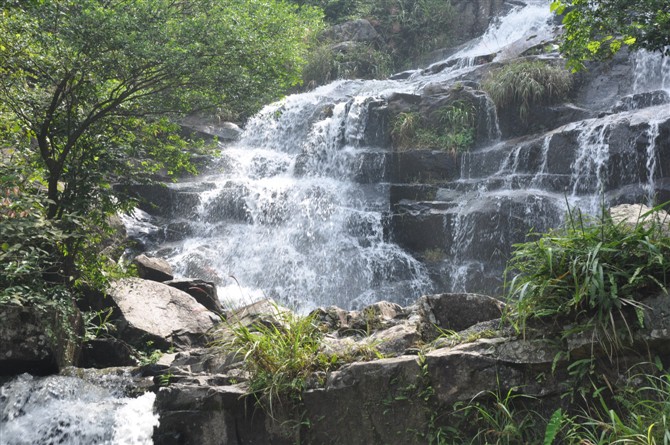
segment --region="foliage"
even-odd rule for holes
[[[596,396],[597,405],[588,412],[575,416],[563,415],[561,421],[561,432],[563,443],[572,444],[587,444],[600,445],[618,443],[647,445],[666,444],[670,443],[670,374],[655,375],[644,373],[630,376],[629,381],[637,382],[636,386],[631,384],[617,391],[613,399],[614,406],[609,405],[601,395]]]
[[[84,341],[90,341],[102,337],[103,335],[107,335],[115,331],[116,327],[110,320],[114,310],[110,307],[110,308],[82,313],[84,324]]]
[[[506,274],[514,277],[508,284],[509,299],[512,305],[511,316],[523,329],[528,318],[553,318],[568,317],[580,326],[592,326],[605,335],[610,344],[618,345],[619,339],[616,326],[617,320],[628,326],[627,310],[640,312],[644,306],[640,301],[644,296],[665,291],[670,277],[670,238],[662,225],[667,224],[652,217],[657,208],[641,216],[634,228],[624,222],[615,223],[605,211],[599,219],[588,218],[579,212],[570,214],[566,227],[552,231],[532,241],[516,245]]]
[[[522,122],[527,123],[530,112],[533,106],[554,103],[565,99],[572,86],[572,78],[569,72],[559,67],[553,66],[539,60],[514,62],[491,72],[483,82],[482,87],[491,97],[499,111],[508,107],[516,108]]]
[[[179,2],[168,0],[109,1],[87,0],[34,0],[23,2],[4,2],[0,12],[0,146],[14,148],[26,172],[47,191],[44,212],[47,220],[58,220],[58,229],[68,236],[47,251],[61,256],[61,275],[74,276],[76,263],[85,264],[79,256],[98,241],[87,235],[106,225],[107,215],[127,208],[133,203],[113,184],[149,180],[149,175],[165,167],[168,174],[192,169],[186,149],[189,145],[177,135],[179,127],[167,120],[193,111],[218,108],[232,109],[246,115],[298,82],[306,46],[305,37],[319,27],[318,12],[272,0],[195,1]]]
[[[474,142],[475,109],[470,103],[458,99],[451,104],[440,108],[433,113],[432,119],[427,119],[417,112],[403,112],[396,115],[392,122],[391,134],[394,147],[399,150],[422,148],[427,149],[438,149],[457,153],[464,152],[470,149]]]
[[[602,390],[598,391],[590,401],[595,403],[576,414],[565,408],[558,408],[547,418],[525,405],[533,404],[537,405],[539,401],[520,392],[520,388],[513,388],[507,391],[494,391],[478,395],[467,403],[457,403],[453,411],[448,414],[448,427],[439,429],[438,444],[510,444],[527,445],[532,444],[599,445],[622,444],[657,445],[670,443],[670,375],[666,372],[629,374],[625,377],[628,384],[611,388],[614,393],[609,403],[604,399]]]
[[[158,348],[157,348],[152,340],[148,340],[143,346],[135,351],[136,358],[138,359],[140,366],[143,366],[157,363],[166,352]],[[172,348],[168,348],[168,353],[172,353]]]
[[[44,300],[48,292],[48,287],[44,277],[48,272],[58,269],[58,264],[51,254],[53,246],[61,244],[65,239],[65,235],[53,222],[43,218],[46,200],[34,186],[30,178],[23,177],[16,166],[0,163],[0,303],[24,304]]]
[[[302,317],[277,307],[275,320],[264,322],[259,321],[250,325],[232,322],[231,327],[233,335],[232,339],[222,338],[217,344],[226,350],[232,351],[244,357],[244,368],[250,373],[249,391],[272,418],[276,409],[284,405],[290,410],[301,402],[302,392],[305,388],[308,380],[316,372],[328,370],[335,366],[338,357],[325,355],[320,351],[322,334],[315,323],[313,317]]]
[[[366,51],[372,58],[371,63],[377,65],[378,69],[372,70],[365,63],[363,72],[376,78],[386,75],[387,71],[406,69],[416,65],[424,55],[433,50],[449,46],[453,36],[454,23],[457,18],[450,1],[446,0],[376,0],[372,1],[354,0],[292,0],[299,5],[307,4],[319,7],[323,10],[327,23],[333,25],[347,21],[361,18],[369,20],[384,41],[384,47]],[[317,44],[316,54],[311,56],[310,66],[321,60],[316,66],[338,65],[338,54],[331,51],[331,43],[326,41]],[[360,70],[348,70],[333,78],[355,77]],[[328,63],[323,62],[324,57],[328,59]],[[359,64],[364,61],[357,58]],[[316,70],[310,67],[310,72]]]
[[[395,69],[405,69],[414,66],[422,56],[433,50],[447,46],[452,38],[452,25],[457,18],[450,1],[440,0],[379,0],[374,2],[361,2],[358,11],[359,15],[370,20],[387,44]]]
[[[325,42],[314,49],[307,57],[307,64],[303,71],[303,83],[309,87],[324,84],[339,79],[357,78],[362,79],[373,79],[384,78],[391,74],[391,61],[386,53],[366,44],[359,44],[340,50],[329,43]]]
[[[467,403],[457,403],[451,415],[450,428],[442,431],[444,438],[440,443],[482,444],[491,445],[522,445],[538,443],[538,436],[542,429],[543,418],[537,413],[523,408],[524,399],[534,399],[519,392],[519,388],[512,388],[506,391],[498,390],[479,394]]]
[[[563,16],[564,33],[562,37],[561,51],[568,59],[568,65],[574,72],[584,68],[585,61],[607,59],[617,53],[622,47],[627,46],[634,50],[645,49],[652,51],[661,51],[668,55],[670,54],[670,11],[667,0],[554,0],[551,6],[552,11]]]

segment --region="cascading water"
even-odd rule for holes
[[[621,104],[604,117],[574,122],[532,141],[501,141],[495,110],[485,95],[488,143],[460,157],[461,178],[437,187],[435,195],[446,197],[435,212],[443,215],[444,258],[437,274],[391,241],[388,215],[398,211],[389,198],[389,160],[392,156],[387,141],[377,135],[389,130],[376,128],[370,113],[396,93],[419,95],[439,84],[442,89],[466,80],[482,63],[503,62],[552,39],[554,24],[547,0],[534,0],[511,7],[507,15],[496,20],[486,33],[446,59],[419,70],[399,74],[386,81],[340,81],[267,107],[248,124],[240,142],[224,148],[221,163],[223,174],[200,178],[194,183],[176,186],[198,191],[198,211],[185,216],[193,237],[159,245],[154,252],[169,259],[179,273],[217,281],[222,299],[230,301],[270,297],[303,310],[329,303],[352,309],[383,298],[404,304],[432,290],[497,292],[511,244],[521,241],[528,230],[543,231],[560,224],[569,206],[597,215],[601,206],[628,200],[651,200],[659,165],[655,141],[659,138],[658,118],[647,118],[638,109],[661,102],[670,77],[670,63],[655,54],[639,53],[631,59],[634,67],[630,85]],[[638,121],[635,134],[621,138],[621,127]],[[641,143],[640,132],[647,136]]]
[[[127,377],[109,375],[97,378],[95,383],[76,377],[59,376],[39,377],[23,374],[0,386],[0,445],[53,445],[57,444],[78,445],[152,445],[153,428],[158,425],[158,416],[152,412],[155,394],[149,393],[133,398],[125,395],[125,386],[130,384]]]
[[[265,295],[302,310],[329,303],[352,309],[380,299],[406,303],[432,290],[497,292],[510,244],[521,241],[530,228],[540,232],[560,224],[569,204],[593,212],[601,204],[645,199],[651,203],[668,162],[658,156],[662,139],[667,138],[670,107],[649,107],[666,100],[670,86],[670,59],[643,52],[633,57],[634,66],[630,100],[607,116],[572,123],[535,138],[503,142],[489,98],[486,109],[489,142],[460,157],[460,178],[436,186],[426,207],[433,206],[441,223],[431,226],[443,243],[440,247],[446,257],[431,270],[394,242],[389,227],[399,213],[390,200],[389,159],[393,157],[380,134],[388,130],[371,125],[375,107],[396,93],[420,94],[434,84],[452,85],[477,69],[477,64],[510,59],[551,37],[552,26],[548,0],[529,0],[526,5],[517,4],[484,34],[448,58],[421,70],[400,74],[387,81],[340,81],[268,106],[248,124],[240,142],[222,148],[219,173],[171,186],[183,199],[169,228],[191,234],[185,240],[167,232],[168,241],[152,246],[153,252],[170,260],[179,274],[215,281],[225,302],[248,301]],[[110,376],[99,382],[64,376],[40,378],[22,375],[0,387],[0,444],[150,444],[157,417],[153,412],[153,393],[129,398],[123,389],[124,382]],[[153,230],[148,214],[134,220],[130,231],[140,236]]]
[[[207,261],[207,266],[219,281],[219,290],[224,299],[272,297],[303,310],[317,305],[333,303],[349,307],[383,299],[400,301],[430,290],[430,283],[420,263],[394,244],[388,242],[384,234],[384,218],[389,206],[387,186],[364,184],[354,181],[361,158],[384,154],[365,144],[365,116],[368,97],[347,98],[356,82],[335,84],[306,95],[269,106],[250,123],[242,141],[224,151],[222,160],[227,166],[223,175],[204,178],[213,184],[212,189],[202,194],[196,223],[197,235],[176,246],[170,258],[181,273],[188,273],[194,261]]]
[[[181,184],[176,187],[200,188],[198,210],[186,218],[193,234],[189,239],[159,245],[154,252],[169,259],[179,274],[197,276],[218,282],[220,298],[229,302],[253,300],[265,295],[304,311],[317,305],[335,304],[344,307],[359,307],[381,299],[406,303],[434,289],[425,267],[411,255],[389,240],[385,226],[390,207],[388,186],[385,182],[388,148],[377,144],[368,123],[369,105],[397,92],[418,93],[429,83],[450,81],[474,69],[476,57],[498,53],[498,58],[514,55],[537,43],[551,31],[547,1],[533,0],[526,7],[516,6],[482,37],[475,40],[445,61],[415,72],[405,80],[371,81],[340,81],[305,94],[291,96],[267,107],[249,122],[240,142],[224,148],[221,163],[223,173],[197,179],[198,184]],[[494,117],[489,123],[489,133],[498,137],[497,123]]]
[[[640,50],[633,56],[634,74],[633,92],[638,93],[656,90],[663,90],[670,91],[670,57],[659,57],[658,53],[654,53],[644,50]]]

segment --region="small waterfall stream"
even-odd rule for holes
[[[153,443],[152,437],[154,426],[158,426],[158,416],[152,412],[155,394],[147,393],[138,397],[126,396],[126,386],[132,385],[127,377],[109,375],[92,380],[66,376],[35,377],[23,373],[0,387],[0,444],[5,445],[149,445]]]

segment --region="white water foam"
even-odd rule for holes
[[[90,383],[79,378],[61,376],[39,377],[23,374],[0,387],[0,399],[2,406],[0,413],[0,445],[49,445],[53,444],[74,445],[153,445],[153,428],[158,425],[158,416],[153,411],[154,393],[147,393],[136,398],[125,396],[119,385],[124,385],[125,379],[114,376],[106,376],[98,383]]]

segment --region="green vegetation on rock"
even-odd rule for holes
[[[523,60],[513,62],[491,72],[483,82],[482,87],[491,97],[500,112],[510,108],[515,110],[522,122],[527,123],[532,107],[539,105],[546,105],[558,102],[565,99],[572,86],[572,78],[569,72],[562,68],[554,66],[542,61],[527,61]]]
[[[250,373],[249,393],[255,396],[259,403],[271,417],[278,406],[298,404],[306,387],[306,383],[315,373],[331,369],[335,363],[332,358],[320,352],[322,334],[312,317],[304,317],[277,307],[273,317],[246,325],[232,321],[230,325],[232,336],[226,335],[215,343],[226,351],[231,351],[244,358],[244,369]]]
[[[396,150],[421,149],[428,149],[443,150],[458,153],[467,151],[472,147],[474,140],[475,108],[469,102],[458,100],[449,105],[441,107],[435,111],[428,117],[424,116],[418,112],[402,112],[396,115],[392,121],[391,134],[393,145]]]
[[[327,83],[339,79],[377,79],[387,77],[392,73],[390,56],[385,52],[375,48],[374,45],[363,43],[354,43],[343,48],[339,48],[327,42],[319,45],[311,51],[307,57],[308,62],[303,71],[303,82],[307,87]]]
[[[536,240],[517,245],[508,267],[508,275],[513,276],[508,283],[511,311],[510,316],[522,329],[528,319],[568,319],[585,329],[594,328],[601,332],[608,341],[619,344],[622,335],[630,335],[629,319],[639,321],[644,307],[643,298],[666,292],[670,275],[670,237],[667,231],[667,222],[654,219],[653,210],[640,216],[640,222],[633,226],[625,222],[615,222],[605,211],[599,219],[590,218],[579,213],[571,214],[566,227],[539,236]],[[628,329],[620,331],[620,323]]]
[[[328,25],[336,25],[350,20],[363,19],[369,20],[378,36],[375,41],[367,42],[347,41],[344,47],[342,42],[334,42],[328,39],[317,39],[309,56],[303,77],[305,86],[321,85],[336,79],[352,78],[377,79],[386,77],[394,71],[411,68],[421,61],[423,57],[431,51],[449,46],[452,40],[452,23],[457,19],[450,1],[440,0],[377,0],[370,2],[355,0],[312,0],[298,4],[308,4],[322,8]]]
[[[416,65],[422,56],[433,50],[448,46],[452,38],[451,34],[453,21],[457,19],[450,1],[446,0],[376,0],[378,1],[361,3],[359,7],[359,14],[375,25],[382,37],[386,41],[395,69],[406,69]]]

